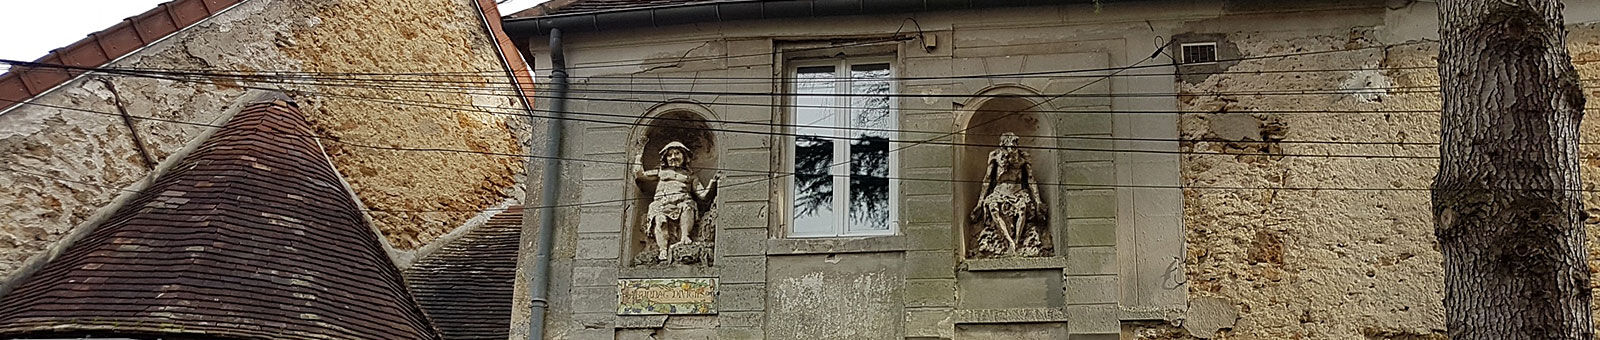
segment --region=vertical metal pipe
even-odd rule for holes
[[[559,194],[561,165],[559,158],[563,143],[564,121],[568,88],[568,82],[561,40],[560,30],[552,28],[549,35],[550,60],[552,65],[550,78],[551,86],[551,100],[547,135],[548,141],[544,150],[545,162],[541,179],[542,189],[540,193],[539,225],[534,266],[531,273],[530,294],[532,301],[532,310],[530,315],[529,340],[543,340],[545,316],[548,308],[548,290],[556,209]]]

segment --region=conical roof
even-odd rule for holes
[[[0,337],[93,336],[237,339],[438,339],[438,334],[423,314],[348,191],[311,134],[310,126],[292,102],[273,100],[248,106],[186,157],[99,226],[29,277],[0,300]]]

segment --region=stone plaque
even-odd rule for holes
[[[716,292],[717,278],[676,278],[672,279],[618,279],[619,303],[617,314],[622,315],[686,314],[716,314],[714,302]]]

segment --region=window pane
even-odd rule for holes
[[[856,96],[851,96],[848,136],[850,136],[850,212],[849,231],[889,231],[889,168],[889,135],[886,131],[893,128],[889,91],[889,64],[863,64],[851,66],[850,92]]]
[[[794,85],[797,96],[792,100],[795,104],[793,120],[796,125],[794,142],[793,235],[821,235],[834,233],[833,226],[839,221],[833,207],[833,176],[830,169],[834,159],[834,139],[839,110],[827,107],[839,105],[835,101],[835,76],[833,67],[804,67],[798,69]]]

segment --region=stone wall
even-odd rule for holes
[[[523,153],[519,141],[526,136],[522,118],[482,112],[486,110],[518,110],[519,102],[505,93],[504,73],[470,0],[391,1],[251,0],[109,65],[118,67],[307,72],[472,72],[450,80],[457,89],[377,89],[370,86],[332,86],[330,81],[352,82],[351,77],[390,78],[378,75],[324,75],[347,79],[318,79],[316,84],[269,82],[247,83],[225,78],[186,82],[122,76],[93,75],[75,80],[34,99],[35,103],[96,111],[101,114],[23,104],[0,115],[0,161],[13,172],[0,172],[0,283],[26,262],[50,247],[152,171],[139,159],[128,128],[117,115],[113,98],[119,97],[130,115],[197,123],[192,125],[137,119],[132,124],[156,162],[161,162],[210,129],[202,124],[221,124],[253,87],[289,90],[317,129],[334,161],[368,209],[447,212],[372,213],[376,226],[398,250],[414,249],[455,228],[482,209],[515,196],[523,162],[518,158],[443,152],[398,151],[356,147],[336,141],[368,145],[452,149],[515,154]],[[115,85],[115,96],[105,82]]]
[[[1174,98],[1109,97],[1105,93],[1170,91],[1175,78],[1161,68],[1147,69],[1144,76],[1095,81],[1092,77],[938,79],[950,75],[1093,69],[1132,64],[1152,54],[1154,36],[1178,27],[1185,12],[1150,3],[1111,16],[1062,18],[1093,11],[1092,5],[1020,9],[1013,8],[917,14],[921,34],[937,43],[931,50],[914,40],[851,49],[852,55],[892,56],[896,76],[933,78],[899,83],[893,92],[952,96],[897,98],[899,140],[934,140],[899,151],[899,176],[931,180],[902,180],[898,196],[899,232],[891,237],[787,238],[787,180],[763,172],[783,171],[786,139],[773,137],[766,124],[787,124],[781,97],[679,93],[687,91],[763,91],[770,85],[728,80],[780,77],[790,57],[812,53],[830,38],[865,40],[894,34],[905,16],[839,17],[713,24],[635,31],[565,33],[565,52],[573,73],[573,98],[566,107],[588,122],[568,122],[560,204],[577,205],[559,208],[550,314],[544,322],[549,339],[597,339],[692,338],[710,334],[731,339],[973,338],[1007,334],[1037,338],[1114,339],[1123,318],[1161,318],[1181,312],[1186,290],[1172,260],[1181,257],[1180,195],[1177,157],[1168,153],[1118,154],[1085,150],[1117,147],[1176,150],[1177,142],[1111,142],[1106,137],[1175,139],[1176,119],[1169,115],[1122,116],[1105,113],[1109,108],[1142,111],[1169,110],[1177,104]],[[728,174],[717,197],[716,252],[712,267],[662,268],[630,265],[634,228],[628,217],[644,204],[583,204],[629,200],[639,190],[623,164],[640,151],[633,144],[645,130],[632,125],[664,112],[661,107],[683,107],[708,120],[716,135],[717,165]],[[951,184],[972,169],[957,162],[981,162],[990,148],[959,149],[951,144],[968,140],[950,135],[987,119],[980,111],[1006,107],[966,95],[1024,95],[1040,126],[1029,131],[1070,135],[1078,138],[1027,141],[1063,150],[1032,150],[1039,174],[1053,181],[1085,184],[1040,186],[1052,208],[1049,228],[1055,237],[1053,256],[1022,259],[966,259],[963,241],[971,199],[953,199],[976,190]],[[716,316],[673,317],[617,315],[618,278],[718,278]],[[547,67],[544,36],[528,41],[539,67]],[[524,337],[527,315],[519,306],[512,337]],[[1047,95],[1070,91],[1081,95],[1041,102]],[[610,95],[593,89],[655,91]],[[525,253],[521,276],[532,265]],[[519,280],[519,295],[529,289]],[[656,79],[702,79],[706,82]]]
[[[469,0],[430,0],[422,1],[317,1],[314,7],[318,24],[292,32],[282,50],[288,59],[299,60],[305,72],[460,72],[465,76],[424,78],[439,83],[418,85],[424,88],[399,90],[343,87],[325,87],[312,90],[324,93],[306,95],[307,112],[313,124],[335,138],[363,144],[463,150],[516,155],[524,153],[513,131],[526,123],[523,113],[482,23]],[[329,145],[330,156],[369,209],[419,212],[372,212],[375,223],[397,249],[415,249],[453,229],[482,209],[509,198],[521,199],[521,194],[512,195],[525,160],[519,157],[437,152],[401,152]]]
[[[673,337],[701,326],[727,338],[784,338],[798,334],[839,334],[847,327],[809,314],[850,309],[876,332],[852,333],[855,337],[960,338],[1108,338],[1167,339],[1443,339],[1441,259],[1432,234],[1428,189],[1437,165],[1438,120],[1436,14],[1431,2],[1352,1],[1323,3],[1205,2],[1114,3],[1097,10],[1073,7],[919,14],[920,31],[942,44],[933,50],[901,46],[896,66],[908,77],[1118,66],[1143,58],[1152,34],[1180,42],[1218,40],[1222,58],[1329,51],[1294,57],[1254,59],[1201,67],[1153,68],[1139,82],[1118,76],[1086,93],[1171,93],[1178,96],[1152,100],[1079,98],[1054,109],[1092,108],[1119,111],[1115,116],[1061,113],[1055,133],[1071,136],[1248,140],[1173,144],[1076,140],[1061,147],[1092,149],[1182,150],[1194,153],[1174,158],[1178,178],[1162,183],[1163,159],[1122,152],[1068,151],[1056,154],[1057,181],[1091,185],[1088,189],[1062,192],[1059,258],[1019,261],[976,261],[959,258],[961,227],[953,218],[950,196],[965,191],[950,185],[907,185],[903,190],[901,236],[863,239],[797,240],[783,238],[783,186],[725,192],[716,269],[642,270],[621,264],[625,207],[570,208],[561,215],[550,339]],[[884,34],[903,17],[854,17],[695,25],[693,29],[569,34],[568,60],[605,66],[579,69],[578,75],[614,75],[700,77],[765,77],[782,70],[767,53],[781,52],[784,40]],[[612,314],[616,278],[721,277],[720,313],[712,323],[702,316],[670,328],[671,319],[620,317]],[[900,100],[902,130],[957,131],[977,101],[909,98]],[[561,200],[579,202],[621,198],[628,188],[617,165],[567,165],[563,185],[582,188]],[[901,83],[900,93],[974,94],[1009,85],[1061,94],[1079,83],[1064,82],[926,79]],[[630,129],[606,124],[570,124],[586,137],[572,137],[566,152],[598,160],[625,160]],[[782,140],[727,134],[722,167],[777,170]],[[917,146],[901,161],[906,177],[956,178],[961,157],[948,148]],[[1600,76],[1600,26],[1577,25],[1568,41],[1584,79]],[[750,122],[782,122],[782,112],[708,104],[710,117]],[[575,111],[647,115],[651,104],[578,100]],[[625,89],[680,91],[749,91],[724,85],[648,83]],[[639,96],[646,100],[770,104],[770,98]],[[1593,4],[1569,10],[1569,22],[1592,22],[1600,13]],[[844,302],[815,287],[843,285],[862,295]],[[1167,212],[1181,217],[1181,236],[1160,233]],[[1600,162],[1584,164],[1586,188],[1600,182]],[[1600,118],[1589,117],[1583,125],[1584,137],[1600,137]],[[860,268],[903,267],[898,277]],[[1590,194],[1591,214],[1600,216],[1600,195]],[[1590,223],[1591,241],[1600,240],[1599,217]],[[1600,159],[1600,148],[1585,147],[1586,159]],[[1165,195],[1182,195],[1174,207],[1163,206]],[[927,138],[937,134],[905,133],[901,139]],[[904,317],[882,322],[875,317],[896,312]],[[534,55],[543,55],[542,41],[533,40]],[[1114,190],[1093,190],[1093,185],[1125,186]],[[1255,93],[1304,89],[1312,93]],[[1170,259],[1152,255],[1182,249]]]
[[[1208,33],[1218,33],[1243,56],[1326,50],[1349,50],[1326,55],[1244,61],[1227,67],[1224,74],[1203,75],[1177,86],[1185,95],[1178,109],[1199,113],[1182,116],[1182,137],[1241,139],[1276,143],[1185,143],[1185,151],[1274,154],[1265,156],[1185,155],[1183,165],[1188,252],[1186,262],[1191,291],[1189,318],[1180,325],[1127,324],[1125,336],[1142,339],[1175,339],[1196,336],[1235,339],[1445,339],[1441,258],[1434,238],[1428,189],[1437,168],[1438,108],[1437,44],[1426,40],[1438,36],[1432,3],[1414,3],[1311,31],[1273,32],[1261,28],[1281,26],[1254,21],[1194,23]],[[1592,25],[1576,25],[1568,38],[1574,60],[1586,80],[1600,73],[1600,32]],[[1348,90],[1344,93],[1301,95],[1250,95],[1243,92],[1299,90]],[[1600,120],[1590,111],[1582,126],[1585,143],[1600,137]],[[1600,163],[1584,163],[1585,190],[1600,184]],[[1596,220],[1589,221],[1591,268],[1600,252]],[[1402,142],[1415,144],[1307,144],[1294,141]],[[1600,156],[1600,151],[1587,144],[1580,149],[1587,160]],[[1407,158],[1330,157],[1326,155],[1390,155]],[[1597,13],[1569,12],[1569,23]],[[1600,197],[1590,193],[1587,204],[1593,215]],[[1292,113],[1298,110],[1325,110],[1339,113]],[[1337,188],[1329,190],[1275,189],[1271,188]],[[1214,187],[1248,187],[1260,189],[1223,189]],[[1589,90],[1591,103],[1600,91]],[[1383,190],[1338,190],[1370,187]],[[1301,72],[1256,73],[1285,70]],[[1208,307],[1215,313],[1197,312]]]

